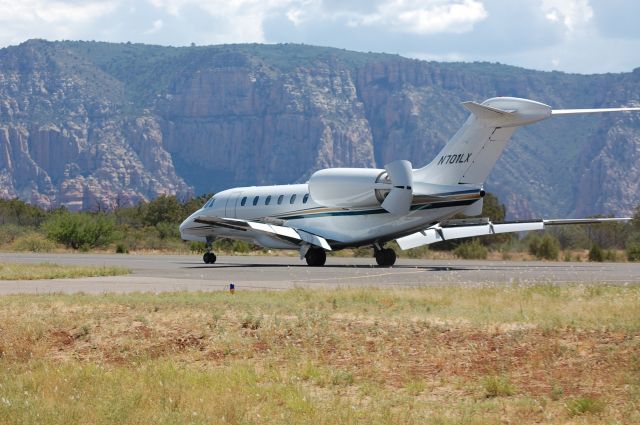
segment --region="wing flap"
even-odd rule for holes
[[[194,222],[206,224],[250,232],[256,232],[286,239],[308,243],[322,248],[329,251],[331,250],[329,243],[322,237],[302,230],[289,227],[238,219],[226,218],[207,216],[199,216],[194,219]]]
[[[554,225],[589,224],[599,224],[609,222],[623,222],[631,220],[631,218],[595,218],[593,219],[561,219],[529,221],[523,222],[500,223],[494,224],[490,222],[485,224],[467,225],[440,226],[439,224],[426,229],[404,237],[398,238],[397,241],[401,249],[405,250],[446,240],[489,235],[494,234],[542,230],[545,226]]]

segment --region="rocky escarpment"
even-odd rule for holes
[[[145,116],[131,117],[121,112],[127,105],[122,83],[110,77],[56,44],[35,41],[16,48],[2,49],[0,60],[0,196],[20,198],[46,208],[63,205],[71,209],[107,209],[140,201],[167,193],[188,197],[194,190],[176,174],[171,157],[163,148],[162,133],[154,119]]]
[[[460,102],[502,95],[531,98],[559,107],[601,107],[630,104],[640,99],[640,72],[588,76],[538,72],[494,64],[443,64],[405,59],[397,56],[357,53],[334,49],[293,45],[268,46],[244,45],[181,48],[85,42],[48,42],[35,40],[0,51],[0,197],[17,197],[48,207],[63,205],[73,209],[109,208],[169,193],[182,197],[243,185],[276,184],[305,181],[313,171],[326,167],[380,167],[396,159],[410,159],[416,168],[428,163],[468,116]],[[637,116],[622,114],[617,116],[556,118],[518,131],[486,184],[506,204],[510,218],[630,213],[640,201],[637,170],[640,123]]]

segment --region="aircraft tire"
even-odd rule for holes
[[[320,267],[325,265],[326,259],[326,252],[322,249],[309,249],[305,257],[306,261],[309,266],[316,267]]]
[[[211,252],[208,252],[203,255],[203,262],[206,264],[213,264],[215,263],[217,258],[215,254]]]
[[[375,252],[375,256],[377,264],[382,267],[389,267],[394,265],[396,260],[396,254],[394,250],[389,248],[387,248]]]

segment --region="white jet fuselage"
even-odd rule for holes
[[[376,242],[383,243],[396,238],[400,235],[409,234],[450,217],[466,209],[470,205],[480,199],[480,189],[467,189],[452,193],[447,193],[445,197],[421,196],[414,196],[410,213],[403,215],[396,215],[388,212],[379,205],[355,208],[326,207],[315,202],[309,194],[308,184],[286,185],[237,188],[226,190],[215,195],[212,205],[207,204],[184,221],[180,228],[183,237],[188,236],[195,240],[203,240],[207,237],[212,238],[228,238],[249,240],[268,248],[297,248],[296,244],[272,236],[251,234],[241,230],[195,222],[196,217],[205,216],[232,218],[280,225],[303,230],[312,234],[321,235],[331,244],[332,248],[366,245]]]

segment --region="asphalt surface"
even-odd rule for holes
[[[200,256],[156,255],[44,254],[1,253],[0,262],[38,263],[45,262],[74,265],[119,266],[130,268],[134,273],[125,276],[27,281],[0,281],[0,294],[21,293],[67,293],[78,292],[93,293],[120,292],[207,291],[228,289],[230,283],[234,283],[237,290],[250,289],[265,289],[280,290],[298,287],[341,287],[372,286],[389,287],[442,285],[453,284],[473,286],[498,284],[577,283],[640,284],[640,263],[590,263],[436,260],[400,259],[393,268],[378,268],[373,258],[328,257],[325,267],[309,267],[296,257],[242,256],[219,256],[216,264],[210,265],[202,264]]]

